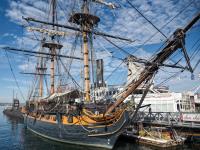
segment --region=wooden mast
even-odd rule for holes
[[[42,99],[43,95],[43,75],[40,75],[40,79],[39,90],[39,95]]]
[[[56,49],[60,49],[62,48],[62,44],[61,46],[60,44],[55,42],[55,35],[52,35],[51,38],[51,42],[47,42],[43,43],[43,47],[49,48],[51,55],[50,53],[51,57],[50,72],[50,81],[51,83],[50,94],[53,94],[55,91],[55,59],[57,54],[56,53]],[[52,26],[53,30],[55,29],[56,13],[56,0],[52,0]]]
[[[55,67],[55,56],[52,55],[51,58],[50,75],[50,81],[51,83],[50,94],[53,94],[55,91],[54,84],[55,80],[54,75],[55,77],[54,65]],[[51,54],[55,54],[55,49],[53,48],[50,49],[51,53]]]
[[[90,100],[90,84],[89,69],[89,57],[88,42],[88,33],[84,31],[83,31],[82,35],[83,41],[83,45],[84,61],[84,79],[85,83],[84,81],[85,97],[85,99],[88,103]],[[83,6],[82,10],[83,8],[83,13],[86,14],[88,14],[89,13],[88,2],[87,0],[84,0]],[[87,30],[88,28],[86,24],[85,23],[83,24],[82,25],[83,30]]]
[[[91,15],[89,12],[89,0],[83,0],[82,11],[82,13],[76,13],[71,16],[69,20],[69,21],[77,24],[81,26],[81,30],[82,34],[83,42],[84,64],[84,87],[85,97],[85,101],[89,102],[90,100],[90,79],[89,62],[89,57],[88,40],[88,32],[91,32],[92,28],[96,25],[97,25],[100,20],[97,16]]]
[[[45,67],[44,60],[41,54],[38,56],[40,56],[39,59],[39,67],[38,65],[37,69],[39,76],[39,97],[42,98],[43,96],[43,86],[44,74],[47,68]],[[43,48],[42,46],[44,42],[44,37],[41,44],[40,52],[42,52]]]
[[[83,45],[84,51],[83,49],[84,57],[84,75],[85,85],[84,83],[85,89],[85,100],[89,102],[90,100],[90,85],[89,70],[89,56],[88,45],[87,41],[88,42],[87,32],[83,32]]]
[[[55,59],[57,56],[60,57],[70,58],[79,59],[81,60],[82,58],[77,57],[73,57],[61,55],[57,55],[56,50],[57,49],[61,49],[62,47],[62,45],[58,43],[55,42],[55,35],[59,34],[57,35],[63,34],[63,32],[55,32],[55,34],[52,34],[51,37],[51,42],[46,42],[44,37],[40,44],[42,45],[40,51],[38,52],[31,51],[27,50],[22,50],[14,48],[11,48],[12,50],[17,51],[21,51],[29,53],[38,54],[40,58],[37,67],[36,66],[37,73],[22,73],[24,74],[28,74],[39,75],[39,97],[42,97],[43,95],[43,85],[44,75],[49,75],[44,73],[46,70],[47,69],[42,55],[45,55],[50,56],[51,64],[50,62],[50,83],[51,85],[50,90],[50,94],[53,94],[55,91]],[[55,31],[56,17],[56,0],[51,0],[51,9],[50,7],[52,19],[51,25],[52,27],[52,31]],[[34,31],[35,30],[39,32],[44,33],[44,31],[39,28],[31,28],[30,26],[29,30],[32,31]],[[42,51],[41,50],[44,47],[49,49],[50,53],[46,53]],[[45,30],[45,32],[48,32],[48,30]],[[10,49],[8,46],[6,49]]]
[[[129,84],[121,95],[112,106],[110,106],[106,112],[106,114],[108,114],[110,113],[126,99],[130,94],[134,92],[139,85],[146,80],[150,80],[155,72],[158,71],[159,67],[157,64],[161,64],[173,54],[178,48],[182,48],[182,43],[185,39],[185,34],[192,26],[195,23],[200,19],[200,13],[189,23],[188,24],[184,29],[177,29],[174,33],[173,39],[168,42],[168,43],[162,51],[158,53],[154,59],[152,60],[152,64],[151,66],[147,66],[141,74],[138,80]]]
[[[38,68],[36,69],[38,69],[38,73],[40,77],[39,82],[39,97],[41,97],[42,99],[43,95],[43,87],[44,73],[46,71],[46,67],[44,66],[43,57],[40,58],[40,63]]]
[[[52,53],[51,58],[51,62],[50,71],[51,69],[50,74],[50,78],[51,80],[50,79],[51,83],[50,94],[53,94],[55,91],[55,86],[54,88],[55,80],[55,69],[54,71],[55,63],[55,47],[51,47],[50,49],[51,55]],[[52,11],[52,23],[54,24],[55,22],[55,14],[56,4],[56,0],[52,0],[52,9],[51,7]],[[53,36],[51,38],[53,44],[55,37],[56,36]],[[51,27],[53,27],[53,31],[54,29],[54,25]]]

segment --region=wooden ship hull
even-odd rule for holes
[[[114,146],[117,140],[119,135],[123,132],[123,127],[127,124],[128,118],[128,116],[126,112],[122,112],[118,118],[114,118],[112,122],[111,122],[106,125],[101,125],[101,123],[97,124],[91,124],[86,121],[88,118],[85,116],[82,117],[80,122],[77,118],[78,117],[73,117],[73,123],[69,123],[67,122],[68,118],[65,116],[62,117],[62,122],[61,120],[59,124],[57,119],[51,117],[47,120],[46,118],[37,117],[37,118],[32,116],[26,115],[24,116],[24,120],[26,125],[29,130],[39,135],[48,139],[64,143],[74,144],[79,145],[97,147],[112,149]]]

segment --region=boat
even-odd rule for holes
[[[123,134],[124,136],[135,139],[136,141],[137,142],[141,144],[148,145],[161,148],[169,148],[181,146],[183,145],[186,139],[182,137],[177,135],[176,131],[170,127],[145,127],[147,128],[141,127],[141,123],[140,126],[138,130],[136,132],[134,128],[127,128],[125,132]]]
[[[45,34],[49,35],[41,40],[41,47],[40,51],[36,53],[40,56],[37,63],[35,76],[39,77],[39,89],[38,93],[32,91],[26,104],[25,109],[23,109],[24,117],[24,122],[27,129],[43,137],[60,142],[88,146],[112,149],[114,146],[119,136],[124,130],[130,120],[127,110],[127,106],[123,103],[128,96],[130,95],[144,82],[149,83],[146,90],[147,90],[155,73],[158,71],[159,67],[157,64],[161,64],[175,52],[180,46],[179,40],[183,40],[187,31],[199,18],[200,14],[197,16],[184,28],[174,32],[173,38],[169,39],[164,49],[155,56],[151,61],[152,63],[144,68],[137,80],[128,83],[115,99],[102,101],[99,103],[92,100],[90,92],[91,88],[89,72],[91,58],[89,58],[88,38],[94,34],[110,38],[115,38],[119,40],[130,41],[134,41],[129,39],[110,35],[106,33],[98,32],[95,29],[100,20],[100,18],[90,13],[89,9],[90,3],[100,3],[114,9],[115,5],[111,3],[106,3],[101,0],[96,0],[92,1],[86,0],[82,0],[82,11],[77,13],[72,13],[69,22],[75,26],[71,26],[58,24],[56,18],[56,0],[52,0],[50,4],[51,8],[51,22],[48,22],[31,18],[23,18],[28,22],[35,22],[52,28],[50,29],[36,28],[30,27],[29,30],[40,32],[44,35]],[[56,61],[61,61],[59,57],[64,57],[70,59],[78,59],[82,61],[84,76],[84,88],[82,89],[70,73],[66,66],[62,65],[68,77],[72,79],[74,87],[68,87],[67,89],[63,90],[59,81],[57,89],[55,87],[55,79],[56,75],[55,73]],[[57,27],[66,28],[78,32],[82,39],[83,53],[83,58],[79,58],[74,56],[64,56],[59,53],[63,47],[56,37],[68,34],[64,31],[59,31]],[[46,56],[50,62],[50,91],[47,97],[43,97],[43,83],[44,75],[48,75],[46,72],[48,63],[44,59]],[[142,103],[143,99],[140,105],[139,103],[134,114],[137,114],[138,109]],[[47,54],[44,49],[49,50]]]
[[[22,120],[23,118],[23,112],[22,114],[21,109],[19,101],[17,98],[13,98],[13,102],[11,107],[8,107],[3,110],[3,113],[8,116],[12,118],[14,118]]]
[[[82,6],[83,9],[81,13],[75,13],[71,16],[69,21],[80,26],[79,32],[81,32],[83,41],[84,59],[84,92],[82,89],[69,85],[64,91],[61,85],[55,90],[55,62],[57,58],[57,52],[62,49],[62,45],[54,39],[59,36],[64,34],[66,32],[58,31],[55,25],[56,21],[56,0],[52,0],[50,4],[51,8],[52,24],[52,29],[43,29],[32,27],[27,28],[31,31],[36,31],[44,34],[46,33],[50,36],[41,42],[40,56],[36,68],[36,73],[33,74],[39,77],[39,84],[38,90],[33,90],[32,94],[27,102],[24,112],[24,122],[27,129],[43,137],[53,140],[65,143],[97,147],[101,147],[111,149],[113,148],[119,136],[122,132],[128,121],[129,117],[124,106],[116,107],[114,111],[106,114],[107,107],[113,103],[105,103],[97,104],[91,101],[90,89],[89,70],[88,40],[89,35],[91,34],[90,30],[101,20],[97,17],[89,13],[89,5],[90,1],[84,0]],[[50,93],[47,97],[43,97],[43,81],[47,68],[42,55],[44,53],[44,49],[49,49],[50,53],[49,54],[51,62],[50,73],[51,84]],[[67,73],[70,78],[75,82],[76,86],[78,85],[74,80],[70,73]],[[71,58],[83,60],[83,59],[75,57],[69,57]],[[32,19],[28,18],[25,20],[29,21]],[[66,70],[65,66],[62,67],[67,71]],[[49,38],[49,41],[46,40]]]

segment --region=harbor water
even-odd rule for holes
[[[76,145],[64,144],[56,142],[49,140],[46,139],[36,135],[25,128],[23,122],[19,120],[7,117],[2,112],[5,107],[0,107],[0,150],[91,150],[95,150],[98,148],[85,147]],[[149,150],[160,149],[158,148],[146,146],[142,146],[129,139],[126,139],[120,138],[117,142],[114,148],[114,150]],[[192,144],[190,145],[185,145],[175,149],[192,150],[200,150],[200,145]]]

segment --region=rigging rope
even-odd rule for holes
[[[61,63],[61,64],[65,70],[68,74],[69,76],[76,85],[81,89],[81,87],[76,81],[67,69],[63,62],[62,61],[60,57],[59,58],[59,59]]]
[[[167,82],[173,78],[177,77],[180,73],[184,72],[185,69],[182,69],[182,70],[169,77],[160,83],[155,86],[159,86],[158,87],[164,84],[166,84],[166,82]]]
[[[180,11],[170,20],[160,28],[160,30],[164,28],[170,23],[183,12],[194,2],[194,0],[191,2]],[[137,50],[142,47],[154,37],[158,32],[159,31],[156,32],[145,41]]]
[[[129,0],[126,0],[132,8],[133,8],[144,18],[158,31],[159,32],[167,39],[167,36],[159,29],[146,17],[132,4]]]
[[[165,82],[167,82],[173,78],[174,78],[180,74],[181,73],[185,71],[187,69],[182,69],[182,70],[177,72],[173,75],[167,78],[163,81],[161,83],[157,84],[157,86],[161,86],[162,85],[167,83]],[[192,58],[191,56],[190,59]]]
[[[117,71],[119,67],[123,64],[123,60],[110,74],[111,75],[108,75],[106,79],[105,80],[105,81],[109,79],[112,75],[113,73]]]
[[[122,48],[117,45],[113,42],[107,38],[103,36],[102,35],[103,38],[117,48],[126,54],[129,55],[133,56],[133,55]]]
[[[50,91],[48,87],[48,84],[46,76],[44,76],[45,80],[46,90],[47,90],[47,94],[50,95]]]
[[[95,67],[94,69],[95,63],[95,54],[94,56],[95,50],[93,46],[93,38],[91,33],[90,32],[88,37],[89,37],[90,44],[89,42],[90,46],[90,54],[91,64],[92,68],[91,66],[92,77],[93,85],[95,82],[95,75],[94,71]]]
[[[199,53],[200,49],[199,50],[200,46],[200,42],[198,45],[191,55],[190,59],[194,59],[196,55],[197,57],[198,55],[197,54]],[[199,38],[199,40],[200,40],[200,39]]]
[[[12,67],[11,63],[6,50],[5,51],[5,55],[7,58],[9,65],[10,69],[14,79],[18,89],[21,95],[21,96],[25,102],[25,99],[20,87],[17,80]]]

